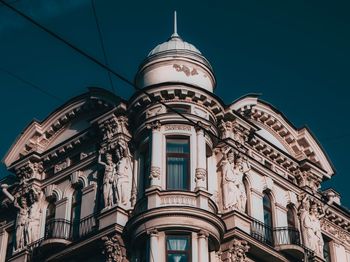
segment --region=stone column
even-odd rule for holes
[[[8,234],[5,229],[0,229],[0,262],[5,262],[6,255],[8,242]]]
[[[162,142],[162,135],[160,131],[161,126],[160,122],[156,122],[152,124],[147,127],[152,129],[152,137],[151,160],[150,181],[150,187],[156,187],[161,188],[161,175],[162,153],[162,146],[161,148]]]
[[[198,234],[198,261],[203,262],[209,262],[209,256],[208,243],[208,239],[209,235],[208,232],[201,230]]]
[[[196,162],[195,179],[196,185],[195,190],[202,189],[206,189],[207,185],[207,180],[206,159],[206,144],[203,129],[196,129],[197,143]]]
[[[152,262],[157,262],[159,261],[158,256],[158,233],[157,229],[154,228],[147,231],[147,234],[150,235],[150,255],[149,253],[150,258],[149,261]]]

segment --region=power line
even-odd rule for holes
[[[29,81],[24,79],[21,77],[3,68],[0,68],[0,72],[1,71],[9,75],[13,78],[22,82],[27,85],[32,87],[33,88],[50,97],[61,102],[65,101],[64,100],[57,96],[43,89]]]
[[[105,64],[108,66],[109,66],[108,63],[106,52],[103,39],[102,32],[99,23],[96,9],[95,5],[95,1],[93,0],[91,0],[91,3],[94,17],[96,26],[97,28],[99,39],[101,46],[104,59]],[[107,71],[110,84],[111,88],[113,93],[115,93],[114,85],[113,84],[112,77],[110,71]]]
[[[192,124],[196,127],[202,129],[206,133],[212,136],[228,146],[231,147],[233,146],[219,136],[215,134],[208,129],[203,128],[200,122],[196,122],[186,116],[182,113],[176,110],[165,103],[159,99],[157,99],[152,95],[147,92],[143,89],[138,87],[133,83],[125,77],[112,69],[108,66],[98,60],[91,55],[80,49],[54,32],[42,25],[27,15],[4,1],[5,0],[0,0],[0,4],[1,3],[6,6],[14,12],[16,13],[41,29],[50,35],[59,40],[80,54],[84,56],[92,61],[104,69],[110,72],[121,80],[147,96],[153,102],[158,103],[164,106],[171,111],[177,114],[187,121]],[[305,193],[310,194],[309,192],[301,188]]]

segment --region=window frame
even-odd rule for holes
[[[188,262],[192,262],[192,241],[191,234],[189,233],[167,233],[169,234],[165,234],[165,245],[166,251],[165,249],[166,260],[164,261],[168,261],[168,255],[171,254],[187,254],[188,260]],[[188,245],[188,250],[184,251],[172,250],[168,250],[168,238],[171,237],[182,237],[187,238],[188,242],[187,247]]]
[[[165,155],[166,175],[165,183],[166,185],[166,190],[191,191],[191,140],[189,136],[188,136],[169,135],[165,137],[166,142],[165,145]],[[169,173],[168,166],[168,159],[169,157],[173,157],[184,158],[187,162],[187,168],[186,173],[187,171],[186,178],[187,188],[182,187],[184,188],[179,189],[169,188],[168,177]],[[170,139],[186,139],[188,143],[188,153],[174,153],[172,152],[168,153],[167,148],[169,138]]]

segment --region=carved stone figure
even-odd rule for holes
[[[320,223],[320,219],[324,214],[320,215],[319,209],[316,203],[312,203],[310,208],[310,201],[306,196],[302,201],[300,211],[300,215],[301,225],[303,229],[302,231],[303,241],[304,245],[311,250],[314,251],[316,256],[323,258],[323,250],[324,242],[322,236]]]
[[[39,239],[40,235],[40,222],[42,211],[41,201],[42,197],[42,192],[37,189],[36,190],[34,186],[33,188],[29,195],[29,200],[31,204],[29,209],[28,218],[28,239],[29,243],[31,243]]]
[[[228,121],[225,121],[221,120],[220,124],[220,128],[222,133],[222,137],[223,139],[228,138],[232,138],[232,122]]]
[[[105,255],[106,261],[107,262],[122,262],[123,260],[123,256],[119,241],[117,237],[116,236],[110,237],[106,237],[108,236],[102,238],[102,239],[104,242],[104,247],[103,254]]]
[[[29,233],[28,229],[29,215],[29,209],[27,203],[26,197],[24,196],[17,196],[14,201],[14,205],[18,210],[16,224],[16,245],[15,249],[18,250],[23,249],[29,242]]]
[[[116,184],[118,196],[118,202],[124,205],[126,205],[128,202],[130,198],[131,190],[130,183],[132,175],[131,160],[130,154],[127,146],[125,142],[119,142],[118,145],[117,151],[117,155],[119,160],[116,166],[117,170],[116,173],[117,181],[116,179]]]
[[[102,154],[99,154],[98,163],[104,166],[105,170],[103,180],[103,188],[104,206],[105,208],[109,208],[113,206],[116,202],[118,197],[117,192],[116,185],[117,181],[116,174],[116,164],[114,164],[111,154],[107,153],[106,156],[106,162],[103,162],[101,158],[102,158]]]
[[[229,152],[228,154],[224,153],[224,158],[222,162],[222,167],[223,177],[222,181],[224,209],[228,210],[233,208],[239,210],[244,213],[246,204],[246,194],[243,182],[243,177],[244,173],[248,172],[249,170],[248,164],[243,162],[241,158],[237,158],[236,163],[235,162],[235,158],[233,152]]]

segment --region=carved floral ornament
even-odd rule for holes
[[[230,138],[242,144],[246,141],[246,135],[243,128],[239,126],[239,124],[235,121],[227,121],[221,120],[221,121],[219,125],[220,130],[222,139],[225,139]]]
[[[299,186],[302,187],[308,187],[312,189],[315,193],[320,187],[320,179],[308,171],[297,171],[296,176],[297,181]]]
[[[36,162],[28,161],[26,164],[16,170],[16,173],[18,177],[22,180],[26,179],[27,180],[32,178],[41,179],[43,175],[44,168],[43,167],[43,163],[41,162]]]
[[[118,134],[123,134],[129,136],[130,136],[130,134],[127,127],[128,126],[127,122],[127,118],[124,116],[118,116],[113,115],[112,117],[104,121],[100,126],[103,136],[103,140],[110,140],[116,136]]]
[[[123,255],[121,246],[117,236],[108,237],[106,236],[101,239],[103,242],[104,240],[104,249],[102,252],[105,256],[106,262],[122,262],[123,260]]]
[[[249,250],[250,246],[248,245],[247,241],[241,240],[236,238],[232,240],[232,241],[230,244],[229,249],[226,254],[221,255],[221,258],[223,262],[246,262],[247,260],[246,254]]]

